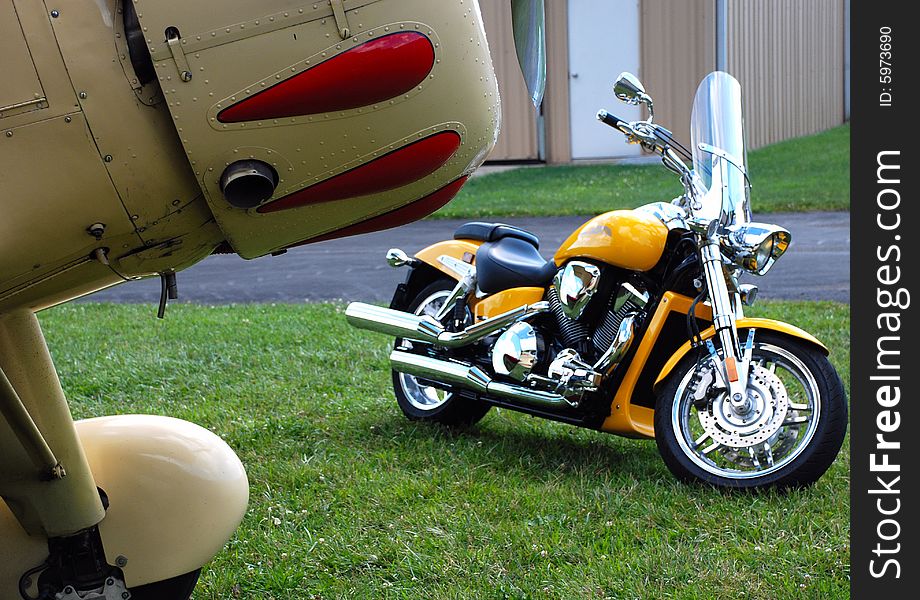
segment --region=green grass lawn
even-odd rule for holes
[[[668,201],[683,193],[678,178],[659,164],[647,165],[554,166],[542,168],[524,168],[485,175],[471,179],[455,199],[434,215],[443,218],[474,218],[520,216],[591,215],[622,208],[631,208],[651,202]],[[850,129],[848,124],[815,135],[789,140],[749,152],[749,167],[752,184],[752,208],[755,213],[816,210],[849,210],[849,151]]]
[[[76,417],[135,412],[170,415],[194,421],[217,432],[237,451],[250,472],[251,508],[235,537],[205,570],[195,598],[299,599],[314,598],[841,598],[849,593],[849,453],[846,446],[830,471],[812,488],[786,493],[727,493],[676,483],[660,459],[653,442],[629,440],[493,409],[478,426],[460,433],[408,422],[399,412],[390,390],[387,338],[347,327],[341,305],[170,306],[165,321],[154,319],[154,307],[70,303],[39,315]],[[785,319],[817,334],[832,350],[832,358],[849,389],[849,308],[842,304],[773,302],[758,307],[755,314]]]

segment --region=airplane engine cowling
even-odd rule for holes
[[[313,239],[334,237],[335,232],[412,204],[456,181],[480,165],[495,142],[499,121],[499,96],[477,3],[416,0],[354,0],[303,4],[289,1],[194,3],[176,0],[141,0],[135,4],[160,86],[189,160],[216,220],[232,248],[247,259]],[[280,177],[273,195],[254,206],[235,206],[221,193],[220,178],[226,167],[243,159],[269,164]]]
[[[500,117],[498,90],[476,0],[260,0],[59,0],[53,7],[17,0],[0,6],[0,150],[0,194],[5,199],[0,250],[0,313],[19,308],[42,309],[130,279],[185,269],[220,248],[250,259],[296,245],[392,227],[424,216],[448,202],[495,145]]]

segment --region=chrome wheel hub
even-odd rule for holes
[[[789,405],[788,398],[785,387],[780,379],[768,370],[758,365],[751,365],[746,400],[741,408],[735,408],[726,392],[721,394],[712,402],[711,411],[699,411],[698,416],[703,428],[715,442],[730,448],[746,448],[768,440],[782,427]]]

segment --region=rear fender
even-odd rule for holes
[[[405,282],[398,284],[390,303],[389,308],[396,310],[406,310],[409,306],[414,298],[429,284],[440,276],[439,271],[427,264],[423,263],[419,263],[409,269]]]
[[[450,258],[473,265],[479,246],[483,243],[475,240],[446,240],[424,248],[415,255],[417,259],[456,280],[462,279],[463,274],[449,267]]]
[[[448,240],[431,245],[418,252],[415,257],[419,262],[410,272],[405,282],[398,285],[390,304],[390,308],[398,310],[406,310],[412,301],[422,289],[441,275],[445,275],[459,282],[463,275],[451,268],[448,263],[455,261],[461,261],[469,264],[475,260],[475,255],[481,242],[465,240]]]
[[[743,318],[736,321],[737,330],[748,329],[769,330],[789,336],[808,343],[814,346],[825,355],[829,354],[828,348],[813,335],[802,329],[790,324],[770,319],[756,318]],[[691,342],[687,341],[669,358],[656,379],[654,386],[656,388],[663,382],[682,359],[691,349]],[[715,327],[709,327],[701,333],[702,340],[711,339],[715,334]]]

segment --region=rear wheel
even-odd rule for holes
[[[846,432],[847,408],[843,385],[833,366],[818,349],[787,337],[765,332],[756,332],[745,407],[738,409],[733,407],[726,390],[716,388],[712,362],[708,357],[698,362],[693,355],[683,360],[659,393],[655,413],[655,437],[660,452],[669,469],[682,481],[701,481],[722,487],[743,488],[803,486],[813,483],[829,468],[840,449]]]
[[[458,395],[435,386],[430,382],[411,375],[393,371],[392,375],[394,391],[400,409],[409,420],[429,421],[451,426],[470,425],[477,422],[485,416],[490,407],[487,403]],[[415,314],[435,316],[449,296],[456,283],[448,279],[438,279],[427,286],[418,293],[408,307],[407,311]],[[418,351],[421,342],[397,339],[396,347],[412,346],[413,351]],[[472,316],[468,314],[468,321],[472,320]]]

